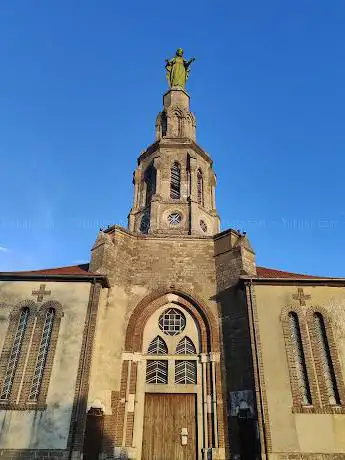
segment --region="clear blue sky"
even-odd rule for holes
[[[0,155],[1,159],[0,270],[34,269],[72,264],[87,260],[99,227],[117,223],[125,226],[132,199],[132,174],[140,151],[153,142],[155,117],[161,108],[163,93],[166,89],[164,59],[173,55],[177,47],[184,47],[186,57],[196,57],[188,87],[197,121],[197,141],[212,155],[218,179],[217,204],[223,229],[230,227],[247,231],[256,253],[258,265],[328,276],[345,276],[345,209],[344,205],[345,133],[345,0],[234,0],[170,2],[142,0],[67,0],[51,1],[3,0],[0,5]]]

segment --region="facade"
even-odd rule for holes
[[[221,232],[215,202],[216,179],[210,155],[196,143],[196,120],[189,106],[189,96],[183,88],[173,87],[163,96],[163,109],[156,119],[156,141],[140,154],[134,176],[134,197],[128,220],[128,229],[115,225],[99,232],[92,250],[90,264],[29,272],[0,273],[0,455],[4,460],[24,458],[174,460],[209,459],[336,460],[345,459],[345,280],[300,275],[256,266],[254,252],[246,235],[231,229]]]

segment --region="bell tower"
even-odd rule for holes
[[[158,115],[156,121],[156,141],[140,154],[138,161],[138,165],[134,173],[133,181],[134,185],[134,199],[133,206],[129,214],[129,230],[136,233],[147,234],[163,234],[199,235],[210,236],[219,232],[219,218],[216,211],[215,196],[216,177],[212,167],[213,162],[209,155],[196,142],[196,120],[194,115],[190,110],[190,98],[185,89],[179,86],[173,86],[163,95],[163,109]]]

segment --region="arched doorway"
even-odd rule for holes
[[[187,295],[180,293],[168,293],[144,301],[135,309],[128,324],[126,340],[126,350],[123,354],[122,383],[121,393],[125,398],[125,407],[123,408],[122,447],[127,446],[128,457],[137,459],[148,460],[155,458],[190,460],[210,458],[211,450],[219,459],[225,458],[224,441],[224,417],[221,384],[218,328],[213,314],[205,307]]]

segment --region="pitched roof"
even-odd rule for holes
[[[273,279],[271,278],[284,279],[324,279],[328,277],[325,277],[317,276],[305,274],[300,274],[274,269],[258,266],[257,267],[257,277],[260,278],[266,278]]]
[[[94,274],[95,276],[96,273],[89,272],[89,263],[84,264],[69,266],[60,267],[45,269],[26,271],[20,271],[15,273],[21,274],[54,275],[85,275],[89,276]]]

